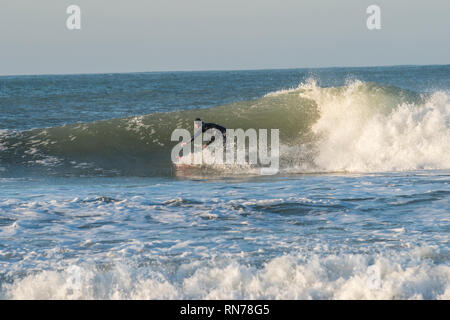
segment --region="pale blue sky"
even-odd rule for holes
[[[253,69],[278,68],[389,65],[406,64],[450,64],[450,0],[200,0],[132,0],[122,1],[100,0],[0,0],[0,75],[23,74],[41,74],[191,70]],[[82,13],[82,30],[70,31],[66,28],[66,8],[72,4],[80,5]],[[381,7],[382,30],[371,31],[366,28],[366,7],[374,3]]]

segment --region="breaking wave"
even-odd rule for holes
[[[171,272],[150,267],[132,267],[122,263],[106,268],[78,265],[74,265],[58,270],[48,270],[30,274],[9,284],[4,284],[0,294],[7,299],[359,299],[450,299],[450,267],[440,262],[446,253],[431,247],[418,247],[402,254],[369,255],[351,254],[320,256],[287,255],[271,259],[260,268],[234,261],[220,262],[214,260],[193,262],[180,265]]]
[[[43,174],[86,175],[173,175],[174,171],[170,158],[170,151],[177,142],[170,141],[172,131],[178,127],[193,131],[193,120],[200,116],[207,121],[219,123],[229,128],[280,129],[280,171],[286,173],[365,172],[450,169],[450,100],[448,92],[438,91],[425,95],[394,87],[370,82],[353,81],[342,87],[319,87],[315,81],[309,81],[296,88],[270,93],[260,99],[204,109],[179,111],[69,125],[24,131],[0,131],[0,171],[3,176],[33,173]],[[246,173],[240,168],[236,168],[237,173]]]

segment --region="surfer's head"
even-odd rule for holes
[[[194,124],[194,126],[196,129],[199,128],[202,123],[202,120],[200,118],[196,118]]]

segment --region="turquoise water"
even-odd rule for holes
[[[0,299],[229,299],[450,299],[450,151],[450,66],[406,67],[346,68],[218,72],[154,73],[56,76],[0,77]],[[190,129],[195,115],[227,126],[279,128],[281,141],[280,174],[263,177],[241,168],[194,172],[179,172],[170,165],[171,129],[178,126]]]

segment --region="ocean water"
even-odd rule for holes
[[[188,72],[0,77],[0,299],[450,299],[450,65],[442,66],[417,66],[205,72]],[[171,133],[176,128],[193,129],[193,120],[197,117],[232,128],[278,128],[280,132],[280,169],[277,175],[261,176],[252,168],[237,166],[176,170],[170,161]]]

